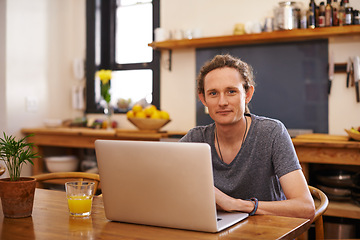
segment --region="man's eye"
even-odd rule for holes
[[[212,96],[216,96],[217,93],[215,92],[209,92],[209,95]]]
[[[235,94],[236,92],[236,90],[229,90],[228,93],[231,94]]]

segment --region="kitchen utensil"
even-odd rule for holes
[[[354,66],[353,62],[351,62],[350,73],[350,85],[352,88],[355,84],[354,75]]]
[[[49,171],[50,172],[69,172],[76,171],[78,167],[79,163],[78,159],[74,156],[54,156],[50,157],[46,157],[45,160],[47,168]]]
[[[348,89],[350,82],[350,74],[351,70],[352,62],[351,58],[349,58],[347,63],[346,70],[347,76],[346,81],[346,85]]]
[[[279,7],[278,16],[277,14],[278,21],[277,21],[279,29],[285,30],[289,30],[298,28],[298,24],[297,6],[297,2],[291,1],[282,1],[284,2],[279,2]]]
[[[355,85],[356,97],[356,101],[359,102],[360,102],[359,89],[360,73],[360,58],[359,56],[355,56],[353,59],[354,78]]]
[[[319,183],[326,186],[335,187],[349,188],[353,186],[353,182],[352,178],[355,174],[355,172],[348,171],[342,170],[322,170],[324,171],[320,171],[316,172],[316,178]]]
[[[352,179],[353,185],[355,188],[359,189],[359,195],[360,193],[360,172],[358,172],[354,175],[353,175]]]
[[[330,200],[336,200],[340,201],[345,200],[350,200],[351,198],[351,191],[350,189],[342,188],[330,187],[321,185],[317,185],[317,187],[325,193]]]
[[[328,94],[330,94],[331,90],[332,81],[334,77],[334,70],[335,66],[333,56],[333,52],[331,52],[329,58],[329,66],[328,73],[329,77],[328,84]]]

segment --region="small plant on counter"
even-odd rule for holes
[[[23,164],[31,163],[33,165],[32,159],[41,157],[36,154],[32,152],[33,143],[26,143],[26,139],[33,135],[29,135],[17,141],[14,136],[7,136],[3,131],[3,138],[0,138],[0,160],[4,161],[10,177],[10,181],[20,181],[20,175]]]

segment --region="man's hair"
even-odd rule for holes
[[[205,63],[201,69],[197,78],[197,88],[198,94],[205,94],[204,89],[204,80],[207,74],[213,70],[221,68],[227,67],[235,69],[239,72],[242,77],[244,81],[243,85],[246,93],[251,85],[255,87],[255,85],[252,67],[238,58],[232,56],[228,54],[225,55],[216,55],[212,60]],[[245,113],[250,113],[247,103]]]

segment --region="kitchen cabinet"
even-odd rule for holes
[[[346,136],[336,136],[324,134],[305,134],[292,139],[296,151],[300,162],[303,168],[303,172],[309,181],[309,168],[311,164],[341,165],[356,168],[360,165],[360,142],[351,140]],[[348,202],[334,201],[330,200],[329,206],[325,214],[327,216],[343,217],[345,218],[360,219],[360,207],[352,202]]]

